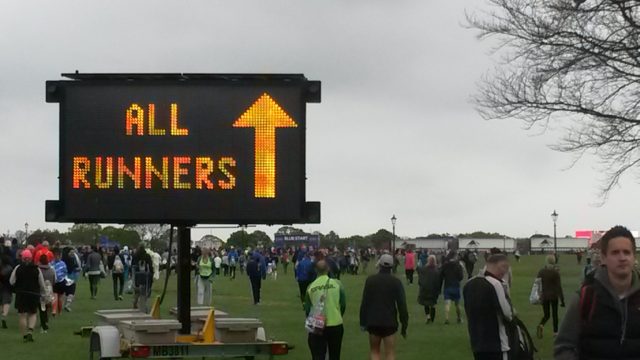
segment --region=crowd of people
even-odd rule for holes
[[[72,312],[72,305],[76,297],[76,287],[81,276],[87,277],[90,289],[90,299],[96,300],[101,280],[111,275],[113,283],[113,296],[115,301],[122,301],[124,289],[133,294],[133,307],[147,312],[147,300],[150,296],[153,280],[159,276],[159,255],[148,250],[143,246],[131,251],[125,246],[121,252],[118,247],[100,249],[96,246],[73,247],[56,243],[51,246],[46,240],[34,246],[19,244],[16,239],[0,239],[0,282],[1,328],[9,329],[7,318],[13,302],[19,321],[19,329],[25,342],[33,342],[38,319],[41,333],[48,333],[52,319],[66,312]]]
[[[442,322],[449,325],[451,308],[455,309],[457,324],[466,322],[474,359],[509,359],[515,351],[532,351],[522,339],[527,330],[518,320],[510,294],[513,279],[508,256],[499,249],[493,248],[485,254],[485,266],[475,272],[478,255],[475,251],[436,251],[400,249],[394,253],[370,249],[351,250],[301,248],[240,249],[232,247],[217,249],[193,248],[191,258],[198,305],[212,305],[214,282],[217,277],[235,280],[238,274],[245,274],[250,279],[253,305],[261,305],[261,283],[269,278],[276,280],[279,264],[286,275],[293,268],[308,332],[308,344],[312,359],[339,359],[344,332],[343,318],[346,308],[346,291],[339,278],[345,274],[354,275],[371,273],[369,263],[375,262],[375,271],[368,276],[363,286],[359,315],[361,329],[369,334],[370,359],[395,359],[396,333],[406,338],[409,320],[405,286],[412,286],[417,272],[417,301],[424,309],[424,323],[435,323],[439,297],[444,299]],[[134,250],[91,246],[74,247],[44,242],[33,246],[2,239],[0,243],[0,302],[1,328],[9,328],[7,317],[13,303],[18,315],[18,326],[25,342],[32,342],[38,319],[41,332],[46,333],[57,316],[72,311],[78,281],[82,275],[88,278],[90,299],[96,299],[102,279],[110,275],[114,301],[122,301],[124,292],[131,293],[134,307],[146,312],[153,282],[159,278],[161,269],[171,272],[177,256],[167,250],[161,255],[141,246]],[[560,321],[557,309],[565,305],[557,254],[548,255],[537,274],[533,274],[537,302],[541,307],[542,317],[535,330],[537,338],[543,338],[546,322],[552,320],[556,359],[629,358],[638,355],[639,333],[635,320],[640,318],[640,287],[635,259],[635,239],[625,227],[617,226],[608,231],[599,242],[599,249],[586,257],[583,282],[578,296],[570,301],[564,320]],[[399,268],[404,268],[404,284],[396,274]],[[581,253],[576,255],[579,265],[582,260]]]

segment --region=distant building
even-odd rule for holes
[[[557,238],[557,248],[558,252],[566,252],[580,250],[584,251],[588,249],[590,241],[589,238],[566,237],[564,238]],[[531,251],[535,253],[549,253],[554,251],[554,241],[553,237],[540,237],[531,239]]]
[[[223,240],[215,236],[211,235],[204,235],[200,240],[196,241],[192,244],[192,247],[199,246],[197,247],[204,248],[214,249],[216,250],[220,248],[225,244]]]
[[[414,238],[400,239],[396,240],[396,248],[428,249],[431,250],[448,250],[453,239],[454,238],[433,238],[420,237]]]
[[[459,238],[458,241],[460,251],[467,250],[471,250],[486,251],[492,248],[497,248],[510,253],[516,250],[516,240],[512,238],[494,238],[488,239],[466,238]]]

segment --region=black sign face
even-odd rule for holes
[[[55,217],[57,221],[99,222],[227,223],[287,223],[304,222],[305,194],[305,114],[309,83],[302,76],[285,82],[280,78],[248,79],[240,77],[233,80],[207,79],[85,79],[78,81],[47,82],[49,101],[60,102],[60,196]]]

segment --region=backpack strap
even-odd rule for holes
[[[595,290],[593,285],[582,285],[580,292],[579,306],[580,312],[580,318],[583,324],[585,324],[590,321],[591,321],[596,304]]]
[[[532,338],[525,324],[517,316],[513,318],[518,330],[523,336],[522,343],[524,346],[526,352],[532,356],[535,353],[539,350],[536,348]]]

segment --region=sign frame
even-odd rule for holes
[[[59,103],[59,179],[59,200],[46,200],[45,205],[45,219],[49,222],[108,223],[124,224],[129,223],[160,223],[191,226],[198,224],[236,224],[240,225],[257,224],[271,225],[275,224],[320,223],[320,202],[306,202],[306,103],[319,103],[321,96],[321,82],[311,81],[301,74],[83,74],[61,74],[70,80],[55,80],[46,82],[46,103]],[[301,200],[299,211],[300,216],[281,218],[254,216],[241,219],[221,216],[201,217],[195,209],[193,216],[184,216],[177,218],[157,217],[121,217],[116,215],[104,216],[88,216],[68,215],[65,210],[65,197],[70,175],[65,175],[65,161],[69,161],[71,157],[63,152],[67,140],[65,116],[63,105],[66,88],[72,86],[129,85],[127,84],[169,86],[209,85],[216,86],[234,86],[234,85],[263,87],[274,86],[287,86],[299,88],[302,93],[300,112],[305,119],[300,129],[299,142],[301,173],[299,187]]]

